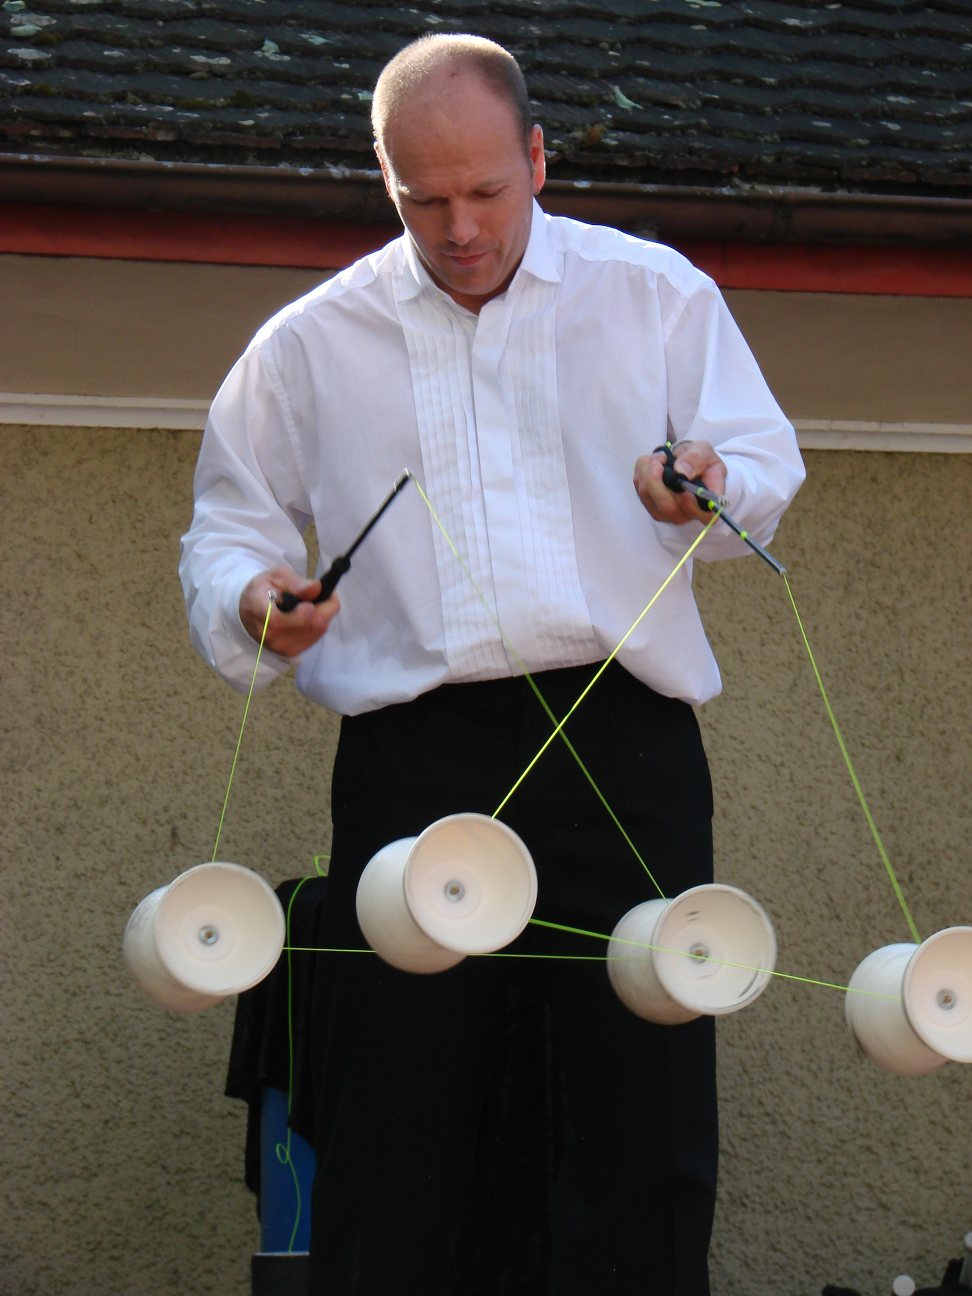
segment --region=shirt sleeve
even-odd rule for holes
[[[770,543],[784,511],[806,477],[794,430],[778,405],[715,283],[701,274],[696,288],[690,293],[667,340],[666,355],[669,383],[669,417],[673,441],[693,439],[709,441],[727,465],[728,512],[762,545]],[[747,554],[750,548],[727,526],[716,524],[696,556],[711,560]],[[690,524],[686,527],[665,527],[665,547],[681,552],[699,530]]]
[[[239,600],[251,578],[284,562],[303,575],[307,568],[307,550],[302,535],[309,519],[309,508],[299,460],[298,442],[284,391],[271,355],[270,341],[252,344],[227,377],[211,406],[197,464],[194,485],[195,506],[191,526],[182,539],[179,570],[188,612],[191,642],[204,659],[232,686],[242,691],[249,687],[259,647],[240,623]],[[265,650],[261,655],[257,686],[264,685],[291,666],[291,660]]]

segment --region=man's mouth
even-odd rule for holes
[[[479,253],[469,254],[446,254],[449,260],[458,266],[466,268],[475,266],[485,259],[488,253],[484,251]]]

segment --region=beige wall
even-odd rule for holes
[[[5,1120],[0,1221],[0,1293],[21,1296],[244,1296],[259,1230],[242,1180],[243,1108],[222,1098],[233,1004],[192,1017],[172,1018],[144,1002],[128,981],[118,956],[122,926],[143,895],[210,855],[243,705],[189,650],[175,571],[178,537],[188,521],[197,432],[0,426],[4,535],[2,613],[7,662],[0,705],[4,744],[2,824]],[[714,1296],[815,1296],[828,1281],[880,1295],[901,1270],[930,1286],[958,1246],[972,1214],[972,1068],[953,1064],[917,1081],[886,1075],[859,1058],[844,1025],[841,993],[778,979],[754,1006],[720,1022],[723,1176],[713,1255]],[[968,456],[810,452],[808,482],[776,539],[849,748],[921,935],[972,919],[969,873],[969,520],[972,462]],[[725,695],[702,711],[716,781],[718,874],[757,895],[776,922],[782,972],[843,984],[867,952],[909,935],[837,750],[781,581],[755,559],[699,570],[700,601],[725,674]],[[259,319],[316,274],[3,258],[0,273],[13,347],[0,353],[0,389],[205,397]],[[795,416],[840,418],[853,396],[851,344],[862,362],[860,384],[898,385],[897,418],[955,420],[969,394],[966,370],[943,372],[940,352],[958,345],[966,303],[734,295],[733,302],[785,403]],[[219,853],[277,881],[309,871],[312,856],[327,849],[327,780],[335,724],[280,680],[254,702]],[[844,318],[843,307],[872,324],[866,339]],[[816,382],[801,379],[809,354],[821,358]]]
[[[273,311],[327,277],[324,271],[0,255],[0,298],[4,303],[0,357],[0,392],[207,400],[254,331]],[[726,297],[790,418],[934,424],[971,424],[972,393],[969,358],[972,343],[972,300],[963,299],[733,291]]]

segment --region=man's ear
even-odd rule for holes
[[[387,161],[378,141],[375,141],[373,146],[378,159],[387,193],[390,199],[394,202],[394,196],[392,186],[390,169]]]
[[[545,158],[542,129],[539,125],[535,124],[532,129],[530,141],[529,156],[533,172],[534,196],[540,193],[545,181]]]

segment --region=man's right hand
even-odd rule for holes
[[[269,595],[290,592],[301,601],[291,611],[284,613],[274,606],[271,612],[264,643],[267,649],[286,657],[295,657],[317,642],[325,633],[331,621],[341,608],[336,593],[317,605],[312,601],[321,591],[321,581],[303,579],[288,567],[282,566],[252,578],[244,590],[239,605],[240,619],[248,634],[258,643],[263,635]]]

